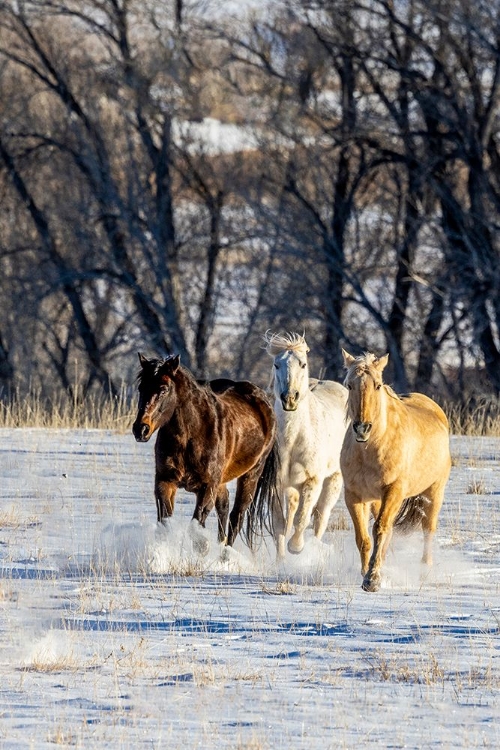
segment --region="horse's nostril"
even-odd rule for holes
[[[137,441],[145,441],[148,439],[150,432],[149,426],[145,423],[135,423],[133,426],[133,433]]]
[[[354,431],[358,434],[362,434],[366,435],[369,434],[372,428],[372,423],[367,423],[356,421],[357,422],[353,422],[353,427]]]

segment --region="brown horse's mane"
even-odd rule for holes
[[[204,379],[197,379],[188,368],[179,364],[179,369],[193,388],[197,388],[203,391],[207,391],[216,394],[220,394],[232,386],[236,385],[235,381],[227,378],[219,378],[214,380]],[[136,381],[139,386],[149,379],[157,377],[163,365],[177,355],[170,355],[164,359],[149,360],[149,366],[140,370],[137,375]]]
[[[364,374],[368,374],[372,375],[372,370],[377,357],[374,353],[366,352],[365,353],[354,358],[354,361],[348,369],[344,384],[346,384],[350,376],[354,374],[357,378]],[[384,389],[389,396],[401,402],[402,397],[395,392],[392,387],[387,384],[383,383]]]
[[[286,333],[272,333],[269,329],[264,336],[264,340],[266,344],[266,351],[273,357],[282,352],[287,350],[296,351],[305,355],[309,352],[309,348],[307,344],[304,336],[294,332]]]
[[[177,355],[170,355],[163,359],[152,359],[148,361],[148,365],[140,370],[137,375],[137,381],[140,385],[146,378],[152,378],[157,377],[162,367],[170,360],[172,359]],[[189,370],[181,365],[179,366],[183,373],[196,383],[197,381]]]

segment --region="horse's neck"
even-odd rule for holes
[[[276,398],[276,410],[278,429],[281,441],[286,445],[290,445],[294,443],[298,435],[303,433],[309,430],[311,425],[310,412],[310,394],[309,390],[300,401],[295,411],[285,411],[282,407],[280,399]]]
[[[380,413],[374,421],[370,437],[370,445],[376,448],[377,455],[380,451],[385,454],[390,448],[390,444],[393,437],[398,430],[401,421],[400,402],[394,402],[391,395],[384,391],[382,398],[382,406]]]
[[[176,379],[176,390],[177,404],[172,419],[187,433],[192,434],[196,434],[202,424],[206,422],[208,409],[200,409],[201,402],[205,401],[207,397],[205,390],[199,386],[193,378],[183,371],[179,370]]]

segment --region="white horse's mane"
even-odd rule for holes
[[[281,352],[289,350],[296,351],[305,355],[309,352],[309,348],[307,344],[304,336],[294,332],[273,333],[269,329],[264,336],[264,340],[266,343],[266,349],[267,353],[274,357]]]

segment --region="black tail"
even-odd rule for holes
[[[394,522],[394,529],[403,534],[408,533],[421,527],[422,519],[426,514],[426,507],[430,502],[425,496],[419,495],[412,497],[406,498],[403,502]]]
[[[274,518],[273,509],[276,503],[281,504],[280,479],[280,461],[277,440],[275,440],[272,448],[266,459],[256,490],[253,500],[246,514],[246,527],[244,531],[244,539],[251,550],[257,536],[262,536],[265,530],[274,537]]]

